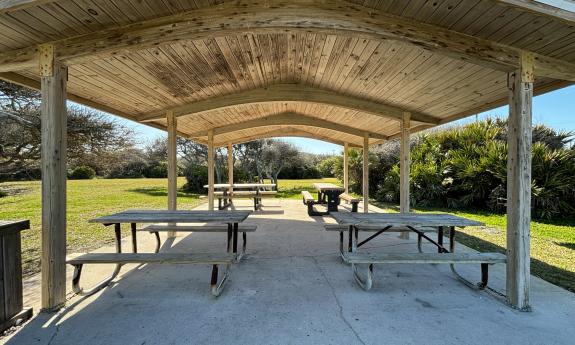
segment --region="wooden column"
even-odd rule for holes
[[[343,181],[345,192],[345,193],[349,193],[349,147],[348,143],[344,143],[343,162]]]
[[[233,146],[230,142],[227,147],[228,159],[228,182],[230,185],[229,191],[228,193],[230,194],[234,191],[232,186],[234,182],[234,163],[233,150]]]
[[[177,117],[175,116],[173,111],[167,111],[166,115],[167,121],[167,127],[168,133],[167,144],[168,166],[168,210],[177,210]],[[169,231],[167,237],[176,237],[176,232],[174,231]]]
[[[208,196],[209,210],[214,210],[214,132],[211,128],[208,132],[208,163],[207,161],[208,167]]]
[[[531,177],[532,109],[533,85],[534,80],[533,67],[534,63],[533,56],[525,53],[521,58],[520,69],[508,75],[509,99],[508,138],[507,213],[507,276],[506,287],[508,303],[520,310],[526,311],[530,310],[530,224],[531,216],[530,212],[531,198]]]
[[[363,193],[364,213],[368,213],[369,203],[369,154],[368,156],[369,150],[369,135],[365,132],[363,143]]]
[[[400,127],[401,127],[400,150],[400,213],[410,213],[410,196],[409,194],[410,186],[410,122],[411,114],[408,112],[404,112]],[[400,238],[405,239],[409,239],[409,232],[404,232],[400,234]]]
[[[67,68],[54,59],[54,46],[46,44],[39,46],[39,55],[42,99],[41,108],[41,149],[42,189],[42,257],[41,261],[42,279],[42,309],[48,311],[57,310],[65,304],[66,298],[66,265],[65,261],[66,253],[66,181],[67,119],[66,98]]]

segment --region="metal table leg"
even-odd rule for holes
[[[137,253],[137,230],[136,223],[131,223],[131,229],[132,241],[132,245],[133,253]]]

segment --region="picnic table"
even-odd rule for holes
[[[217,296],[221,291],[228,275],[228,269],[231,263],[237,258],[238,236],[239,223],[243,222],[250,214],[250,211],[231,211],[177,210],[173,211],[165,210],[129,210],[93,219],[88,222],[102,224],[106,226],[114,225],[116,253],[91,253],[67,260],[69,264],[74,265],[75,269],[73,280],[73,290],[79,294],[90,295],[108,285],[118,274],[122,266],[127,263],[191,263],[196,264],[203,263],[213,265],[212,276],[212,293]],[[163,253],[138,253],[137,242],[137,224],[157,224],[164,223],[176,227],[178,223],[210,223],[227,224],[228,240],[232,237],[232,252],[224,255],[207,254]],[[88,263],[117,263],[111,276],[100,283],[92,289],[86,292],[79,286],[82,265]],[[121,224],[130,224],[132,239],[132,253],[122,253],[121,236]],[[224,277],[220,283],[217,282],[218,270],[218,264],[226,264],[226,271]],[[159,243],[159,233],[155,231],[156,239]]]
[[[264,197],[274,197],[277,192],[273,191],[267,191],[267,189],[275,188],[276,184],[268,183],[236,183],[232,184],[226,183],[222,183],[218,184],[214,184],[214,189],[222,190],[215,193],[218,200],[218,209],[223,210],[231,206],[233,198],[249,198],[254,200],[254,210],[258,210],[262,205],[260,200]],[[204,188],[209,188],[209,185],[204,185]]]
[[[341,187],[334,184],[328,183],[314,183],[313,187],[318,190],[318,197],[317,204],[327,204],[327,214],[330,214],[332,212],[338,212],[338,206],[340,203],[340,194],[344,193],[345,189]]]
[[[487,287],[488,273],[488,265],[496,263],[505,263],[506,259],[504,255],[497,253],[455,253],[455,227],[482,226],[484,223],[449,214],[403,213],[392,214],[388,213],[336,213],[330,214],[337,221],[339,228],[334,228],[340,232],[340,248],[344,261],[352,264],[355,278],[359,285],[367,290],[371,287],[373,267],[374,264],[405,263],[421,264],[430,263],[443,263],[450,264],[453,273],[461,280],[469,286],[476,286],[457,273],[454,264],[459,263],[481,263],[481,283],[476,285],[481,289]],[[358,248],[364,245],[385,232],[394,232],[402,231],[415,232],[418,236],[418,244],[423,238],[437,248],[437,253],[392,253],[374,254],[358,253]],[[366,277],[361,276],[356,269],[355,264],[369,264]],[[347,229],[349,242],[348,253],[343,254],[343,233]],[[359,232],[372,232],[373,234],[359,242]],[[443,242],[444,234],[447,229],[449,236],[449,245],[447,249]],[[437,231],[437,241],[428,236],[430,228]],[[328,225],[325,230],[334,230],[333,226]]]

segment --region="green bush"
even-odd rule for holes
[[[69,178],[73,180],[78,180],[93,179],[96,175],[96,173],[94,169],[88,166],[78,166],[69,174]]]
[[[186,167],[184,172],[187,182],[184,186],[183,189],[188,192],[200,194],[206,194],[207,190],[203,187],[208,183],[208,170],[207,166],[191,164]]]
[[[147,166],[144,170],[143,173],[144,177],[149,178],[167,178],[168,174],[168,167],[167,162],[159,162],[159,163],[152,165]]]
[[[411,141],[410,193],[412,205],[429,206],[447,206],[451,208],[476,208],[505,212],[507,173],[507,143],[506,122],[499,120],[487,120],[455,128],[420,135]],[[566,146],[570,143],[571,133],[559,132],[547,127],[539,125],[534,127],[532,173],[532,213],[534,218],[551,219],[558,216],[575,218],[575,150]],[[380,149],[375,153],[378,161],[371,169],[380,172],[374,176],[370,171],[370,179],[377,187],[376,198],[381,201],[399,202],[399,166],[395,157],[397,153],[395,149],[396,143],[387,144],[388,149]],[[395,161],[393,165],[388,164]]]

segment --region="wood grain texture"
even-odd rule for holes
[[[352,110],[360,111],[381,117],[390,118],[401,119],[404,110],[395,106],[375,101],[360,98],[329,90],[325,90],[304,85],[292,84],[274,84],[266,87],[246,90],[236,93],[214,97],[170,109],[177,116],[181,116],[236,106],[237,105],[277,102],[300,102],[326,104]],[[429,115],[417,112],[412,115],[414,121],[433,124],[437,124],[440,120]],[[148,121],[158,119],[164,116],[162,111],[148,115],[142,117],[141,121]]]
[[[235,259],[236,255],[231,253],[208,253],[210,254],[198,253],[194,254],[188,253],[88,253],[69,257],[66,262],[71,265],[84,264],[94,264],[119,263],[123,264],[136,263],[163,264],[231,264]]]
[[[471,226],[482,226],[484,223],[448,214],[424,214],[408,213],[404,214],[400,213],[394,214],[368,213],[370,214],[345,212],[346,213],[336,213],[330,214],[339,224],[348,225],[353,225],[358,227],[367,229],[372,228],[377,228],[382,229],[387,226],[396,227],[405,227],[409,226],[418,227],[427,227],[450,226],[462,227]]]
[[[349,193],[349,143],[345,142],[347,143],[344,143],[343,152],[343,177],[344,191],[345,193]]]
[[[177,210],[177,179],[178,175],[177,156],[177,118],[172,111],[166,111],[168,136],[167,138],[168,172],[168,210]],[[168,237],[176,237],[176,232],[174,231],[168,232]]]
[[[214,207],[214,186],[215,180],[214,176],[215,170],[214,172],[215,167],[214,162],[215,158],[214,135],[214,130],[210,129],[207,134],[208,138],[207,146],[208,152],[207,164],[208,166],[208,209],[213,211]]]
[[[506,259],[505,255],[498,253],[388,253],[390,254],[382,253],[375,254],[363,253],[346,253],[346,258],[349,263],[356,264],[451,264],[455,263],[460,264],[472,264],[487,263],[491,264],[502,263],[506,263]]]
[[[53,75],[42,77],[41,82],[42,96],[41,111],[42,157],[41,161],[42,169],[42,278],[42,308],[52,310],[62,307],[66,300],[65,296],[66,272],[65,260],[66,250],[66,179],[67,175],[66,164],[67,133],[66,84],[67,68],[61,65],[56,61],[52,61],[53,67]],[[47,60],[53,60],[50,56]]]
[[[261,33],[277,30],[310,30],[319,34],[341,33],[358,38],[375,38],[381,40],[400,40],[460,60],[469,61],[493,69],[507,71],[517,68],[522,50],[512,46],[465,34],[438,26],[410,20],[381,11],[338,0],[325,0],[320,2],[308,0],[293,1],[271,0],[263,7],[256,0],[230,2],[181,14],[162,17],[81,36],[51,42],[58,52],[58,58],[70,65],[89,62],[95,58],[111,56],[125,50],[145,49],[186,39],[202,39],[208,37],[223,37],[231,33],[246,31]],[[538,75],[560,79],[575,80],[575,64],[540,54],[536,54],[536,69]],[[0,54],[0,72],[34,67],[36,46]]]
[[[362,152],[363,158],[362,184],[363,204],[363,212],[368,214],[369,204],[369,138],[367,132],[364,136],[363,148]]]
[[[243,221],[250,215],[251,211],[214,211],[178,210],[174,211],[160,210],[129,210],[118,213],[93,219],[88,222],[106,224],[123,223],[238,223]]]
[[[530,231],[531,209],[531,171],[532,113],[533,84],[530,77],[533,66],[528,63],[531,59],[521,59],[525,63],[521,69],[509,75],[509,98],[510,110],[508,122],[508,147],[507,178],[507,254],[508,258],[506,287],[508,303],[520,310],[530,310]]]
[[[188,134],[193,138],[207,136],[208,132],[212,130],[214,135],[218,135],[261,127],[280,126],[299,126],[323,128],[356,136],[363,137],[367,132],[368,138],[381,139],[386,139],[387,137],[377,133],[371,132],[329,121],[296,113],[282,113],[277,115],[261,118],[253,119],[242,122],[216,127],[207,131],[196,132]]]

